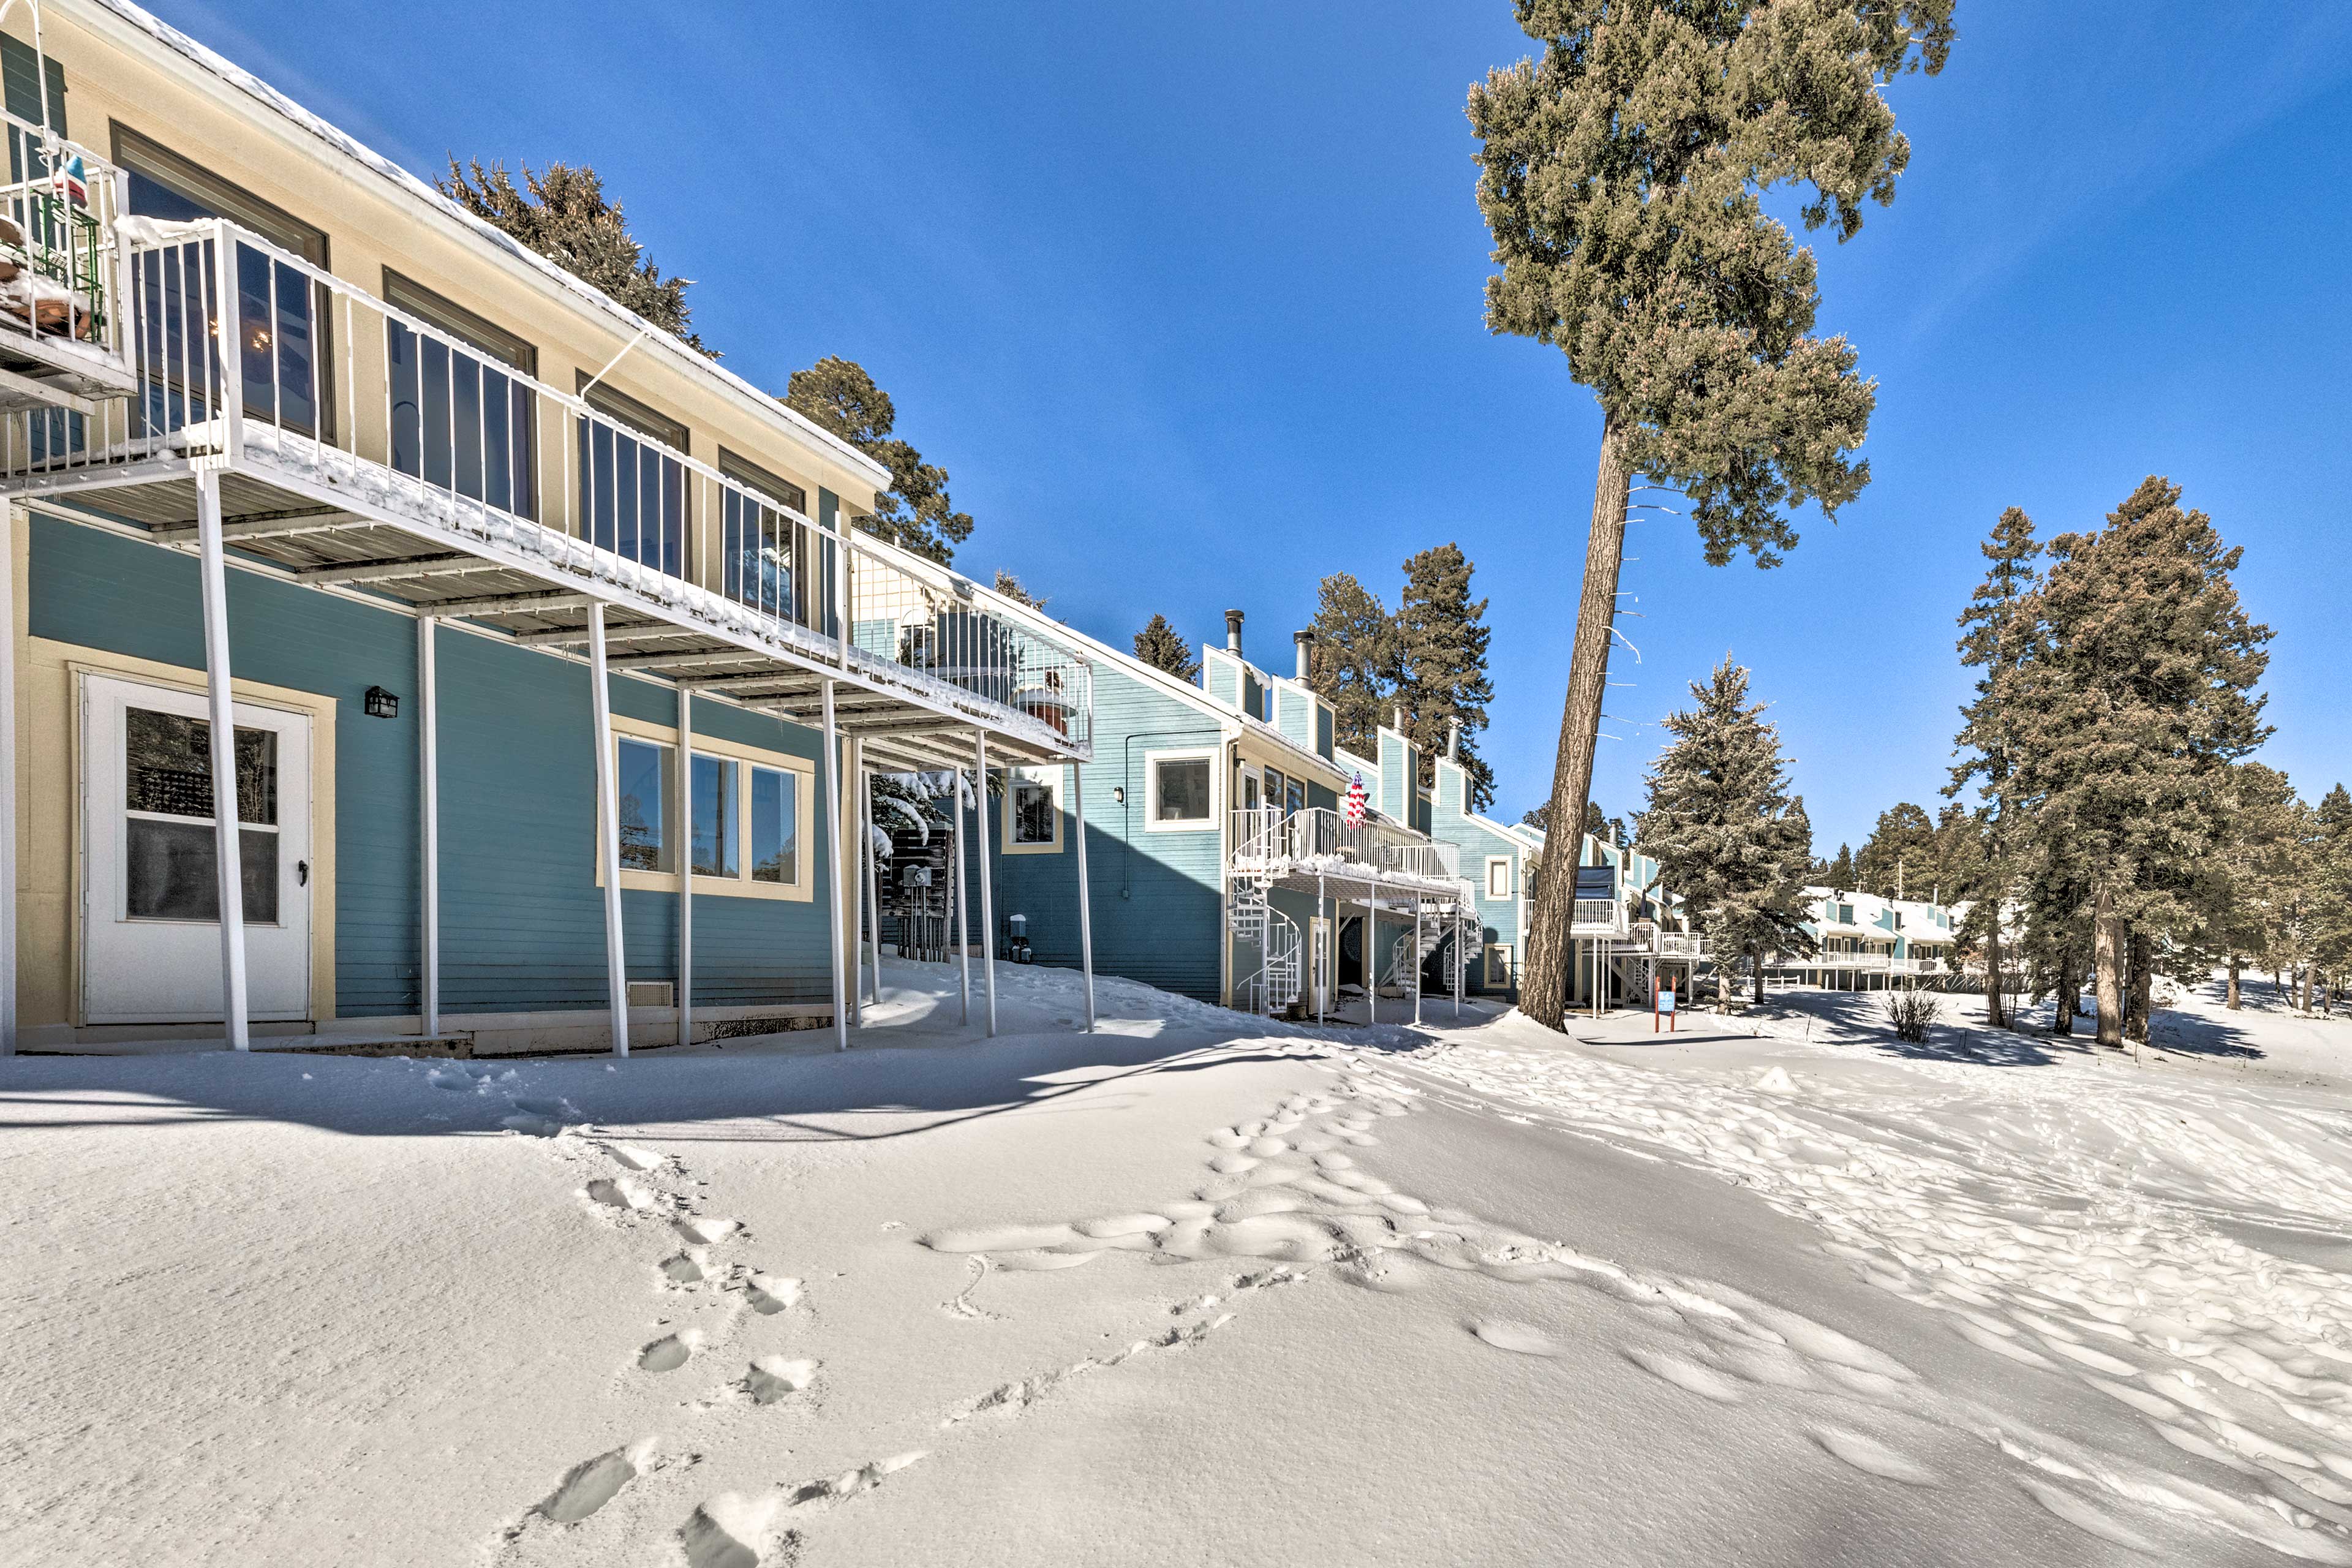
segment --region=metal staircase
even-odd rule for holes
[[[1261,961],[1257,969],[1236,984],[1236,995],[1245,1010],[1270,1016],[1288,1010],[1300,995],[1302,987],[1302,933],[1295,921],[1270,904],[1270,880],[1260,877],[1238,876],[1233,882],[1229,905],[1229,924],[1239,941],[1255,945]]]

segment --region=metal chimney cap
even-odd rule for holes
[[[1227,647],[1237,654],[1242,648],[1242,632],[1244,617],[1244,612],[1237,608],[1228,608],[1224,613],[1227,634]]]

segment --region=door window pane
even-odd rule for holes
[[[673,576],[682,575],[686,505],[685,470],[681,463],[656,446],[600,418],[581,417],[577,422],[580,492],[587,512],[582,533],[592,544]]]
[[[1306,794],[1304,782],[1295,778],[1286,780],[1284,805],[1286,816],[1297,815],[1306,808]]]
[[[215,809],[212,780],[208,720],[129,707],[125,711],[126,809],[132,811],[210,819]],[[278,823],[276,731],[240,726],[236,730],[237,813],[240,822],[263,825]]]
[[[692,869],[696,875],[733,878],[739,875],[736,815],[736,763],[730,759],[697,755],[691,761]]]
[[[131,919],[217,922],[219,916],[215,831],[210,825],[131,817],[126,823],[126,910]],[[279,918],[279,837],[267,830],[239,832],[244,920],[256,924],[277,924]]]
[[[751,878],[755,880],[787,885],[797,883],[796,836],[798,776],[793,773],[753,766],[751,770]]]
[[[1163,759],[1155,763],[1156,820],[1162,822],[1208,822],[1211,815],[1211,763],[1208,758]]]
[[[616,781],[621,864],[625,868],[671,872],[675,868],[667,839],[666,784],[669,769],[668,747],[633,739],[623,739],[617,742],[618,772]]]

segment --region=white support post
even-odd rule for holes
[[[1466,943],[1467,932],[1463,918],[1463,906],[1457,901],[1454,913],[1454,985],[1453,989],[1454,1016],[1458,1021],[1461,1015],[1465,982],[1467,956]]]
[[[1362,963],[1370,1025],[1378,1025],[1378,961],[1380,951],[1379,914],[1380,909],[1377,889],[1375,884],[1367,894],[1367,920]]]
[[[1084,810],[1082,765],[1075,762],[1071,763],[1071,791],[1073,805],[1073,830],[1076,837],[1082,966],[1086,996],[1086,1033],[1097,1032],[1097,1009],[1094,984],[1089,894]]]
[[[840,827],[842,810],[840,758],[835,705],[835,683],[830,679],[822,682],[822,705],[826,786],[824,820],[827,854],[831,951],[831,985],[837,1050],[845,1051],[848,1047],[844,932],[846,890],[843,882]]]
[[[1424,912],[1423,899],[1416,893],[1413,904],[1413,925],[1408,946],[1412,969],[1413,1024],[1417,1028],[1422,1024],[1421,1008],[1423,985],[1422,981],[1423,966],[1419,946],[1423,929]]]
[[[12,503],[0,500],[0,1058],[16,1055],[17,1030],[17,844],[20,828],[16,795],[16,509]]]
[[[1325,876],[1318,874],[1317,918],[1323,923],[1324,938],[1320,954],[1310,954],[1317,959],[1314,965],[1318,1027],[1326,1026],[1330,977],[1326,972],[1336,965],[1337,922],[1328,906]]]
[[[600,601],[590,605],[590,658],[596,760],[600,851],[603,869],[608,1000],[611,1014],[613,1054],[625,1058],[629,1051],[629,1026],[623,924],[615,746],[611,718],[604,607]]]
[[[988,1037],[994,1037],[997,1032],[996,987],[994,967],[992,895],[989,849],[990,833],[987,814],[987,764],[985,731],[976,730],[977,836],[980,844],[979,876],[982,932],[983,970]]]
[[[952,827],[952,863],[956,926],[961,971],[961,1023],[967,1026],[971,1020],[971,970],[966,891],[963,773],[959,765],[953,772],[953,795],[950,814]]]
[[[882,943],[881,913],[878,897],[878,857],[875,844],[875,817],[873,806],[873,774],[865,767],[862,745],[859,749],[859,776],[861,810],[860,838],[863,848],[864,886],[866,912],[864,923],[870,933],[872,959],[870,1000],[877,1007],[882,1000],[881,947]]]
[[[677,795],[679,819],[684,826],[680,848],[676,1011],[677,1045],[682,1047],[693,1045],[692,989],[693,885],[694,867],[693,818],[692,688],[681,682],[677,696],[678,762]],[[722,810],[735,811],[737,803],[731,799],[719,803]]]
[[[239,1051],[250,1049],[247,1018],[247,958],[242,906],[242,865],[237,798],[232,676],[229,659],[222,512],[218,469],[205,467],[196,475],[200,557],[200,582],[205,648],[219,921],[221,934],[225,1033],[229,1047]]]
[[[440,1034],[437,715],[437,616],[423,615],[417,623],[420,829],[420,1033],[428,1039]]]

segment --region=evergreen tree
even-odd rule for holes
[[[2250,960],[2261,965],[2271,958],[2275,943],[2274,901],[2281,894],[2283,880],[2295,872],[2296,800],[2286,775],[2263,764],[2247,761],[2231,767],[2217,793],[2221,837],[2213,853],[2205,858],[2201,892],[2202,918],[2192,940],[2199,962],[2221,963],[2226,969],[2225,1006],[2233,1011],[2241,1007],[2242,970]]]
[[[1395,624],[1403,676],[1395,697],[1405,705],[1409,731],[1424,754],[1423,784],[1434,786],[1434,759],[1445,750],[1453,721],[1460,724],[1458,759],[1467,777],[1469,810],[1484,812],[1494,799],[1494,771],[1476,752],[1476,734],[1488,724],[1486,707],[1495,694],[1486,668],[1491,631],[1483,622],[1487,601],[1469,597],[1474,565],[1452,542],[1416,553],[1404,562],[1405,581]]]
[[[466,209],[606,294],[616,302],[712,358],[719,357],[690,330],[690,310],[684,296],[691,279],[664,277],[627,230],[622,207],[604,199],[599,174],[590,166],[551,163],[540,172],[522,164],[522,188],[501,163],[461,164],[452,156],[446,174],[435,180],[438,189]]]
[[[1764,720],[1765,705],[1748,702],[1748,671],[1726,660],[1705,687],[1693,682],[1694,709],[1670,714],[1664,723],[1673,739],[1648,773],[1649,805],[1640,819],[1644,851],[1658,860],[1664,883],[1683,896],[1699,931],[1712,938],[1719,971],[1727,971],[1734,954],[1748,958],[1759,1001],[1766,953],[1811,951],[1802,887],[1811,857],[1811,834],[1801,797],[1790,796],[1776,728]]]
[[[2334,997],[2352,973],[2352,796],[2339,782],[2322,799],[2314,811],[2315,847],[2315,919],[2314,965],[2323,978],[2322,1005],[2331,1012]]]
[[[1633,841],[1624,820],[1606,816],[1597,802],[1587,801],[1584,831],[1602,842],[1621,847],[1629,847]],[[1530,812],[1528,819],[1532,822],[1538,814]]]
[[[2142,995],[2159,940],[2193,931],[2199,911],[2190,873],[2222,839],[2219,795],[2229,763],[2253,749],[2268,733],[2254,689],[2266,665],[2269,631],[2245,616],[2230,579],[2242,552],[2225,546],[2204,513],[2181,509],[2179,488],[2151,475],[2094,532],[2062,534],[2048,544],[2050,563],[2038,593],[2037,651],[2017,682],[2021,748],[2013,761],[2015,797],[2032,810],[2037,837],[2058,843],[2077,864],[2090,917],[2101,1045],[2122,1046],[2127,991]]]
[[[1923,882],[1932,879],[1937,855],[1934,826],[1923,807],[1904,802],[1881,814],[1869,838],[1853,858],[1858,890],[1886,898],[1923,896]]]
[[[1548,834],[1549,818],[1549,801],[1524,813],[1521,819],[1521,825]]]
[[[1849,847],[1842,842],[1836,858],[1828,863],[1826,870],[1827,885],[1834,891],[1842,892],[1857,890],[1854,860]]]
[[[1864,201],[1889,202],[1909,153],[1881,86],[1906,69],[1941,70],[1951,46],[1953,0],[1811,0],[1800,5],[1742,0],[1513,0],[1521,29],[1544,45],[1542,58],[1495,70],[1470,89],[1468,114],[1480,142],[1477,197],[1501,270],[1485,288],[1488,328],[1556,345],[1601,405],[1602,433],[1580,600],[1552,788],[1555,820],[1580,821],[1597,742],[1633,475],[1641,472],[1685,495],[1711,563],[1724,563],[1741,547],[1766,566],[1796,542],[1784,510],[1816,501],[1831,516],[1864,488],[1868,466],[1854,462],[1875,397],[1844,340],[1814,338],[1816,263],[1761,206],[1760,193],[1781,184],[1811,185],[1801,216],[1809,229],[1832,222],[1841,242],[1859,231]],[[1537,1021],[1563,1026],[1573,879],[1539,883],[1533,901],[1520,1005]]]
[[[1045,597],[1033,595],[1013,574],[1001,567],[995,571],[992,586],[995,592],[1019,604],[1041,610],[1045,608],[1048,601]]]
[[[970,538],[973,519],[953,509],[947,471],[925,462],[919,449],[893,436],[896,405],[858,363],[830,355],[790,376],[785,402],[797,412],[884,466],[891,473],[891,487],[878,498],[875,513],[856,518],[856,527],[942,564],[951,563],[954,547]]]
[[[1162,615],[1155,613],[1144,628],[1133,637],[1134,654],[1143,662],[1166,672],[1187,683],[1198,682],[1202,668],[1191,647]]]
[[[2008,1025],[2002,984],[2002,910],[2017,894],[2017,837],[2026,826],[2011,796],[2017,760],[2031,717],[2020,707],[2021,685],[2037,649],[2040,544],[2028,514],[2014,506],[2003,511],[1979,552],[1989,563],[1987,574],[1958,618],[1960,663],[1979,672],[1974,700],[1964,707],[1948,795],[1958,795],[1973,782],[1977,785],[1979,839],[1969,875],[1952,877],[1952,897],[1969,900],[1970,909],[1958,933],[1961,942],[1982,947],[1989,1021],[1996,1028]]]
[[[1379,599],[1348,573],[1336,573],[1320,580],[1309,685],[1334,708],[1336,743],[1363,758],[1377,760],[1377,732],[1404,680],[1402,641],[1395,623]]]

